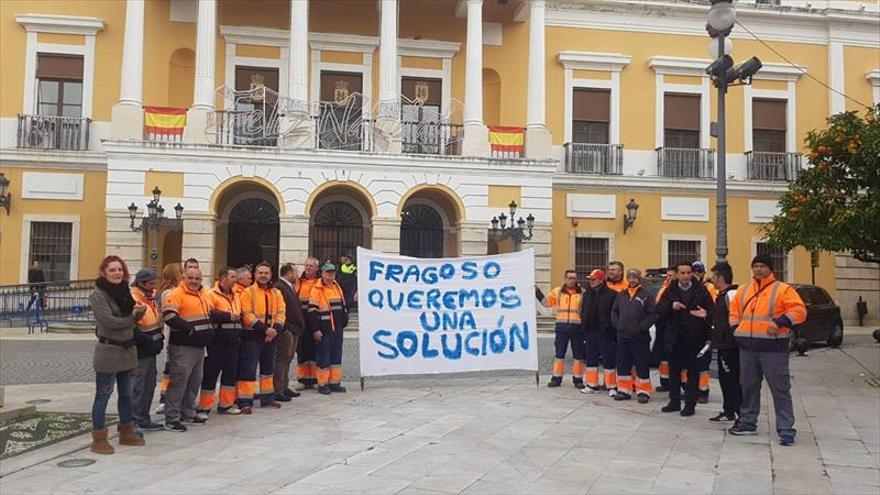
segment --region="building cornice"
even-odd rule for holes
[[[880,85],[880,67],[866,72],[865,77],[871,84],[875,86]]]
[[[796,81],[802,76],[807,73],[807,66],[801,65],[794,66],[786,64],[768,63],[764,63],[758,73],[753,76],[754,79],[767,80],[790,81]]]
[[[13,148],[1,148],[0,153],[0,162],[5,167],[17,167],[86,170],[106,170],[107,162],[107,157],[105,153],[97,152],[71,152],[44,150],[36,150]]]
[[[94,36],[105,27],[103,20],[93,17],[41,14],[20,14],[15,16],[16,22],[25,28],[27,32],[67,34]]]
[[[697,191],[712,193],[716,190],[716,182],[711,179],[693,179],[689,180],[650,176],[611,176],[585,175],[565,173],[556,173],[553,177],[553,188],[563,190],[604,189],[634,191],[690,193]],[[728,180],[727,188],[730,193],[736,195],[764,195],[776,197],[785,192],[788,186],[786,182],[751,181],[738,181]]]
[[[597,70],[604,71],[619,72],[631,62],[631,56],[613,53],[583,52],[566,50],[559,52],[557,59],[562,64],[565,69],[584,70]]]
[[[545,24],[549,26],[586,28],[604,30],[687,35],[707,37],[705,29],[707,5],[669,1],[653,0],[557,0],[548,2]],[[880,26],[880,15],[875,12],[855,12],[759,6],[737,3],[737,18],[751,31],[762,40],[819,44],[827,44],[830,40],[856,46],[880,47],[880,39],[876,34]],[[751,35],[740,27],[735,27],[730,36],[735,39],[753,39]]]
[[[451,58],[460,51],[461,43],[435,40],[413,39],[399,39],[398,44],[398,54],[402,56],[426,57],[435,58]]]
[[[713,60],[704,59],[664,56],[655,56],[650,58],[648,64],[657,74],[693,76],[701,77],[706,76],[705,70],[707,66],[711,64]]]

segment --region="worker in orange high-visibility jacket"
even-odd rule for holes
[[[295,287],[297,291],[305,320],[306,330],[297,343],[297,359],[296,374],[297,380],[301,385],[300,390],[313,388],[317,386],[316,367],[315,363],[317,343],[312,336],[317,329],[308,316],[309,312],[309,301],[312,289],[319,279],[319,261],[313,257],[309,257],[304,262],[302,275],[298,278]]]
[[[616,329],[618,338],[616,362],[618,367],[618,391],[614,398],[616,400],[629,400],[634,389],[639,403],[643,404],[649,401],[653,387],[650,378],[650,328],[656,319],[654,296],[641,286],[641,270],[632,268],[627,271],[628,290],[618,293],[612,308],[611,319]],[[632,368],[636,368],[636,379],[631,376]]]
[[[312,320],[313,338],[317,341],[316,364],[316,374],[319,393],[328,395],[332,392],[343,392],[347,390],[341,385],[342,371],[343,331],[348,322],[348,311],[345,301],[344,293],[340,285],[335,281],[336,271],[336,266],[331,263],[327,263],[322,266],[321,278],[313,285],[309,300],[309,309],[308,318]]]
[[[205,349],[214,339],[214,328],[209,316],[210,306],[206,292],[202,286],[202,276],[199,268],[191,267],[184,272],[183,282],[176,288],[163,296],[162,307],[164,320],[171,329],[169,347],[169,367],[170,383],[165,398],[165,429],[175,432],[187,431],[183,423],[204,423],[208,418],[198,415],[195,407],[202,379]]]
[[[217,381],[219,377],[221,382],[217,413],[235,415],[241,414],[240,408],[235,404],[240,354],[240,340],[242,331],[240,298],[233,291],[237,276],[235,268],[224,266],[218,273],[218,279],[214,286],[208,293],[211,306],[209,314],[215,326],[216,333],[214,341],[208,346],[199,401],[199,413],[206,415],[215,406]]]
[[[158,281],[154,271],[148,268],[143,268],[137,272],[131,292],[135,302],[146,307],[144,314],[136,323],[136,329],[134,333],[134,340],[137,347],[138,361],[138,373],[133,376],[134,383],[132,389],[132,418],[141,431],[155,431],[163,429],[163,425],[151,421],[150,411],[156,386],[157,371],[156,362],[156,357],[163,349],[164,345],[163,322],[159,312],[155,295],[155,288]]]
[[[254,270],[256,282],[241,292],[241,306],[243,327],[239,366],[239,375],[237,385],[237,404],[243,414],[251,414],[257,388],[257,369],[259,365],[259,398],[261,407],[279,408],[282,406],[275,400],[274,385],[274,365],[276,349],[275,337],[282,331],[285,323],[286,307],[282,294],[271,283],[272,271],[268,262],[263,261],[257,264]]]
[[[790,445],[794,443],[796,433],[790,389],[789,348],[793,327],[804,322],[807,316],[806,308],[801,298],[793,287],[776,279],[773,273],[772,258],[766,254],[758,254],[752,261],[753,280],[740,287],[729,308],[729,322],[740,351],[740,373],[743,396],[740,420],[727,431],[734,435],[752,435],[757,433],[757,421],[760,410],[761,381],[765,378],[772,394],[776,419],[775,424],[781,445]]]
[[[573,359],[571,369],[573,384],[577,389],[584,389],[584,366],[585,352],[584,329],[581,318],[583,298],[583,290],[577,280],[577,273],[573,270],[565,270],[564,275],[564,285],[553,289],[545,298],[541,291],[536,286],[536,298],[546,307],[555,309],[555,355],[549,387],[557,387],[561,386],[564,370],[564,363],[567,350],[571,347]]]
[[[625,277],[625,269],[624,264],[620,261],[611,261],[608,266],[606,283],[608,287],[618,293],[624,291],[629,287]]]
[[[699,368],[698,397],[697,401],[701,404],[708,403],[711,375],[709,371],[712,359],[712,352],[707,352],[698,360]],[[706,269],[704,264],[699,261],[694,261],[692,265],[695,281],[706,288],[714,302],[717,298],[718,290],[712,282],[706,279]]]

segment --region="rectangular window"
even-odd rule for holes
[[[783,100],[763,99],[752,99],[752,105],[753,151],[782,153],[786,151],[786,108],[787,102]]]
[[[598,268],[605,269],[609,262],[609,239],[605,238],[599,238],[583,237],[575,239],[575,268],[579,281],[583,282],[592,270]]]
[[[679,263],[691,263],[695,261],[701,261],[701,241],[697,240],[668,240],[667,250],[668,254],[668,266],[675,266]]]
[[[765,242],[758,242],[756,245],[756,254],[768,254],[770,257],[773,264],[773,270],[777,280],[788,282],[788,253],[781,248],[769,244]]]
[[[610,112],[610,90],[604,89],[595,89],[577,88],[573,90],[572,127],[572,142],[579,143],[602,144],[609,144]]]
[[[82,113],[83,69],[83,57],[79,56],[41,53],[37,53],[37,111],[39,115],[53,116],[80,117]]]
[[[664,96],[664,147],[681,148],[700,148],[700,95],[667,93]]]
[[[359,73],[353,73],[326,71],[322,71],[320,81],[320,113],[318,125],[318,140],[319,148],[326,149],[351,150],[359,151],[370,147],[367,139],[370,135],[363,126],[363,76]]]
[[[73,224],[69,222],[31,222],[28,266],[35,261],[40,261],[46,277],[46,281],[62,281],[70,279],[71,249]]]

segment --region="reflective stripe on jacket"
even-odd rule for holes
[[[729,322],[731,327],[735,327],[734,336],[738,338],[772,339],[787,339],[791,337],[791,328],[779,328],[773,320],[785,315],[795,326],[806,320],[806,307],[794,288],[787,284],[776,280],[773,274],[759,281],[754,279],[737,290],[737,294],[731,303],[729,313]]]
[[[236,314],[241,315],[241,305],[240,298],[234,291],[228,294],[224,293],[217,282],[209,292],[211,309],[217,312],[227,313],[230,315]],[[216,328],[221,331],[240,331],[242,327],[240,318],[238,321],[231,321],[215,322]]]
[[[155,298],[151,295],[146,295],[140,288],[134,287],[131,291],[133,299],[138,303],[143,305],[147,308],[141,319],[136,322],[137,328],[140,332],[149,333],[163,330],[164,324],[160,317]]]
[[[214,328],[209,316],[211,305],[206,291],[202,287],[196,292],[189,290],[182,281],[176,288],[165,293],[163,297],[163,318],[166,322],[178,316],[192,326],[192,332],[184,332],[172,328],[170,340],[171,344],[198,347],[208,345],[214,338]]]
[[[345,305],[343,292],[339,284],[335,281],[330,285],[325,285],[322,279],[318,279],[312,288],[309,300],[309,318],[314,324],[313,330],[320,330],[321,332],[343,330],[348,321],[347,309]]]
[[[270,328],[276,326],[279,333],[283,328],[286,316],[286,306],[282,294],[273,285],[266,288],[260,287],[258,283],[254,283],[242,292],[240,300],[242,315],[242,322],[246,331],[253,329],[256,322],[261,322]]]
[[[573,289],[569,289],[563,286],[555,288],[547,295],[547,301],[548,305],[556,309],[556,330],[582,332],[583,330],[581,315],[581,310],[583,299],[583,294],[580,286],[576,285]]]
[[[316,278],[305,278],[305,276],[301,276],[297,281],[295,288],[298,294],[305,322],[307,334],[316,331],[318,328],[313,325],[313,321],[309,314],[309,301],[311,296],[311,292],[316,283],[320,279]]]

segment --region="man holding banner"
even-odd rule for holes
[[[551,307],[556,309],[555,337],[555,357],[549,387],[560,387],[564,371],[564,362],[569,343],[572,350],[573,361],[571,368],[573,383],[576,388],[581,389],[585,387],[583,380],[585,352],[584,330],[581,318],[583,291],[577,280],[576,271],[568,269],[564,274],[564,285],[553,289],[545,298],[538,287],[535,294],[545,307]]]

